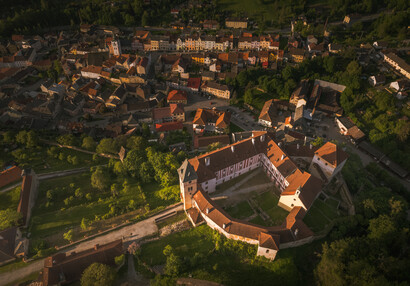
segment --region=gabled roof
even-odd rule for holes
[[[7,185],[20,179],[21,179],[21,174],[22,170],[17,166],[14,166],[10,168],[5,170],[0,173],[0,187],[6,186]]]
[[[204,125],[208,124],[209,123],[215,123],[215,126],[219,128],[226,128],[228,127],[230,123],[231,113],[227,111],[221,111],[214,109],[198,108],[193,121],[193,124]]]
[[[278,235],[270,234],[263,232],[261,232],[259,236],[259,246],[262,247],[277,250],[279,250],[279,246],[280,236]]]
[[[163,132],[179,130],[183,129],[183,124],[180,122],[164,122],[166,123],[156,124],[155,127],[157,132]]]
[[[176,104],[171,103],[169,107],[171,115],[172,114],[177,114],[184,113],[184,106],[181,104],[180,103]]]
[[[316,155],[320,157],[333,166],[336,167],[341,164],[348,158],[348,154],[335,144],[330,142],[328,142],[325,144],[315,152]]]
[[[168,93],[168,95],[167,100],[170,101],[183,100],[187,100],[187,93],[185,91],[181,90],[173,90]]]
[[[27,224],[26,223],[27,218],[29,210],[29,206],[31,187],[33,178],[32,175],[26,175],[23,177],[23,181],[20,196],[20,200],[18,205],[17,212],[21,213],[22,217],[23,225]]]
[[[180,173],[180,178],[182,178],[182,182],[186,182],[198,179],[198,177],[193,167],[189,162],[187,159],[186,159],[178,170],[179,175]]]
[[[275,112],[273,104],[273,99],[266,101],[263,107],[259,116],[259,119],[264,120],[269,122],[273,122],[273,118],[275,117]]]

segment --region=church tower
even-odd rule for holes
[[[188,160],[185,160],[181,166],[178,170],[180,186],[181,196],[182,199],[184,204],[184,210],[190,209],[192,206],[192,196],[196,193],[197,189],[197,185],[198,177],[193,167],[189,162]]]

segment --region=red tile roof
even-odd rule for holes
[[[19,205],[18,204],[17,212],[21,213],[22,214],[23,226],[24,224],[25,226],[28,215],[29,209],[29,205],[31,189],[32,182],[33,178],[32,175],[25,175],[23,178],[22,189],[21,189]]]
[[[10,168],[1,172],[0,175],[0,188],[9,184],[13,182],[17,181],[21,179],[21,174],[22,170],[17,166],[14,166]]]
[[[165,132],[178,130],[182,130],[183,128],[183,124],[180,122],[164,122],[166,123],[156,124],[155,127],[157,132]]]
[[[200,185],[198,185],[198,191],[194,194],[193,198],[201,214],[207,217],[226,232],[232,235],[254,240],[258,240],[260,246],[277,250],[278,250],[280,244],[292,242],[312,236],[313,232],[305,225],[301,219],[303,218],[304,212],[298,208],[289,213],[289,223],[286,219],[283,224],[279,226],[265,227],[242,221],[231,217],[210,198],[209,195],[202,191]],[[296,228],[298,232],[295,234]]]
[[[187,82],[187,87],[190,88],[195,89],[199,89],[199,88],[201,84],[201,79],[200,77],[198,78],[189,78]]]
[[[327,142],[320,148],[315,152],[316,155],[320,157],[333,166],[336,167],[342,163],[348,158],[348,154],[335,144],[330,142]]]
[[[230,119],[231,115],[230,112],[221,111],[213,109],[199,108],[196,113],[193,122],[193,124],[204,125],[208,124],[210,122],[215,123],[215,126],[219,128],[226,128],[228,127],[230,123]]]
[[[173,90],[169,92],[167,99],[167,101],[186,101],[187,99],[187,93],[185,91],[179,90]]]

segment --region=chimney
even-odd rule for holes
[[[94,246],[94,250],[98,250],[99,248],[99,244],[97,244]]]
[[[252,144],[255,145],[255,141],[256,143],[254,136],[252,139]]]
[[[260,136],[260,141],[263,142],[264,142],[265,138],[265,134],[264,134]]]
[[[297,227],[294,232],[294,235],[297,236],[299,230],[298,229]]]
[[[300,146],[299,142],[297,145],[297,149],[299,150]]]
[[[310,144],[310,148],[311,150],[313,146],[311,145],[313,144]]]
[[[210,159],[211,158],[207,157],[205,159],[205,165],[208,166],[210,165]]]
[[[223,230],[224,229],[226,228],[226,224],[224,223],[222,226]]]
[[[208,207],[206,210],[206,214],[209,214],[210,210]]]
[[[282,154],[281,159],[282,160],[284,160],[285,156],[286,155]]]
[[[233,145],[231,145],[231,150],[233,154],[235,150],[235,146]]]
[[[278,147],[281,147],[282,146],[282,142],[279,142],[278,145]]]

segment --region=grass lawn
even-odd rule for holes
[[[148,211],[174,203],[173,201],[166,201],[161,199],[156,196],[156,192],[162,188],[156,183],[146,184],[140,188],[138,182],[134,179],[128,177],[129,187],[127,192],[120,191],[120,193],[117,197],[113,198],[110,190],[104,191],[100,191],[92,188],[90,178],[92,173],[88,172],[84,173],[41,181],[36,205],[34,209],[30,225],[30,230],[33,240],[44,240],[48,242],[50,246],[67,244],[63,239],[63,233],[70,229],[74,229],[74,240],[108,229],[114,225],[118,225],[145,213]],[[91,224],[87,230],[81,230],[80,225],[83,218],[87,219]],[[112,183],[116,182],[121,186],[124,180],[121,178],[115,178]],[[75,197],[75,190],[80,188],[83,196]],[[47,191],[52,190],[53,197],[50,201],[47,197]],[[132,199],[135,205],[130,209],[129,205]],[[66,205],[65,199],[72,197],[70,202]],[[85,194],[90,194],[91,198],[87,199]],[[147,211],[147,204],[149,204],[149,208]]]
[[[98,162],[94,162],[92,159],[93,155],[66,148],[61,148],[57,147],[56,155],[58,156],[60,153],[64,153],[64,159],[60,160],[58,157],[56,158],[48,153],[49,146],[27,149],[20,148],[21,153],[26,155],[18,157],[13,157],[22,167],[26,166],[30,166],[34,169],[36,173],[45,173],[83,167],[89,167],[101,164],[105,164],[109,162],[107,158],[99,158]],[[75,155],[78,159],[78,164],[74,165],[66,160],[68,156],[74,157]]]
[[[243,129],[231,122],[229,128],[230,128],[230,132],[232,133],[245,131]]]
[[[255,199],[262,210],[271,217],[273,224],[274,225],[282,224],[288,214],[288,212],[277,205],[279,199],[272,191],[268,191],[259,195]]]
[[[314,203],[320,210],[328,219],[332,220],[338,217],[339,216],[338,214],[335,206],[327,203],[319,199],[317,199]]]
[[[216,187],[216,191],[214,194],[220,193],[228,189],[241,181],[253,172],[257,172],[257,170],[253,170],[253,171],[248,172],[241,175],[228,181],[217,186]],[[246,183],[247,182],[243,183],[246,184]],[[241,188],[243,186],[242,184]]]
[[[262,172],[264,171],[260,172],[245,182],[241,187],[242,188],[252,187],[255,186],[263,184],[270,183],[271,182],[264,172]]]
[[[300,267],[307,267],[306,271],[313,272],[314,264],[305,265],[304,261],[314,258],[312,246],[320,247],[320,244],[310,245],[298,248],[291,252],[283,249],[283,254],[272,262],[259,258],[255,258],[257,246],[227,239],[215,233],[206,225],[201,226],[167,236],[159,240],[153,241],[142,245],[139,259],[151,266],[166,264],[166,258],[162,252],[166,245],[171,245],[175,254],[181,257],[184,266],[180,277],[188,277],[213,281],[227,285],[273,285],[272,281],[279,285],[306,285],[305,275],[299,270],[299,266],[295,263],[300,263]],[[219,237],[219,250],[215,250],[215,239]],[[297,249],[302,249],[302,253],[298,254]],[[297,255],[297,259],[293,258]]]
[[[257,216],[253,219],[248,222],[250,222],[254,224],[260,225],[263,226],[268,226],[267,222],[265,222],[259,215]]]
[[[247,201],[243,201],[239,203],[230,207],[225,210],[228,214],[235,218],[239,219],[243,219],[248,217],[254,214],[253,210],[252,209]]]
[[[323,230],[329,222],[329,220],[321,213],[319,208],[315,205],[317,203],[315,202],[311,207],[307,213],[303,220],[310,229],[314,232],[319,232]]]
[[[157,224],[158,229],[162,228],[168,225],[170,225],[177,222],[187,219],[187,217],[184,211],[182,211],[173,216],[162,221],[158,223]]]
[[[272,281],[279,284],[290,285],[298,285],[302,284],[301,275],[292,259],[287,257],[270,262],[264,259],[255,258],[257,246],[227,239],[215,233],[206,225],[201,226],[167,236],[159,240],[150,242],[141,246],[141,250],[140,259],[144,262],[151,266],[158,265],[162,265],[166,263],[166,258],[163,253],[163,250],[166,245],[171,245],[175,254],[182,258],[185,266],[180,277],[189,277],[213,281],[227,285],[272,285]],[[218,238],[220,247],[218,251],[215,248],[215,244],[214,239]]]
[[[328,198],[327,200],[326,198],[326,204],[332,208],[334,208],[336,210],[338,208],[339,202],[338,200],[332,198]]]
[[[17,209],[18,204],[20,199],[20,196],[21,186],[18,186],[13,189],[9,191],[1,193],[0,194],[0,210],[3,210],[11,208],[12,209]]]

